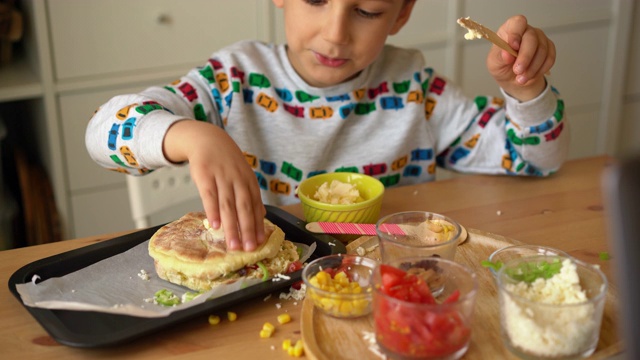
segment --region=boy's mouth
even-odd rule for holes
[[[332,58],[328,57],[316,52],[314,52],[314,54],[319,63],[320,63],[325,66],[332,67],[339,67],[343,65],[343,64],[347,62],[347,59],[336,58]]]

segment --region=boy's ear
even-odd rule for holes
[[[285,0],[272,0],[274,4],[277,8],[282,8],[284,4],[283,5],[284,1]]]
[[[390,35],[394,35],[398,33],[407,22],[409,19],[416,0],[405,0],[405,5],[404,3],[402,9],[398,16],[394,25],[389,33]],[[273,0],[274,3],[279,0]]]

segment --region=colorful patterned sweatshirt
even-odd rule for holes
[[[428,67],[420,51],[386,46],[377,60],[352,80],[331,87],[319,88],[310,86],[297,74],[288,60],[285,45],[272,45],[254,41],[242,41],[214,53],[203,66],[193,69],[185,76],[164,87],[151,87],[137,94],[116,96],[98,109],[88,125],[85,141],[90,155],[102,167],[135,175],[143,175],[159,167],[175,166],[164,157],[162,149],[163,137],[172,123],[187,118],[210,122],[225,129],[240,147],[257,177],[264,204],[281,205],[297,202],[296,188],[303,179],[325,172],[358,172],[376,177],[386,186],[405,185],[434,180],[437,166],[464,172],[496,174],[545,176],[557,170],[567,156],[569,140],[563,102],[550,85],[535,99],[522,103],[502,91],[504,98],[481,96],[469,98],[454,84]]]

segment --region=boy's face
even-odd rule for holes
[[[287,53],[290,61],[297,73],[310,85],[316,87],[325,87],[335,85],[351,79],[374,61],[381,51],[388,35],[392,35],[398,32],[409,18],[414,2],[405,0],[272,0],[276,6],[284,9],[285,27],[288,48]]]

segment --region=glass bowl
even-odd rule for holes
[[[501,329],[504,346],[521,359],[572,359],[589,357],[595,350],[598,343],[608,284],[606,277],[598,267],[570,257],[550,256],[542,256],[515,258],[505,263],[499,271],[497,276]]]
[[[371,312],[372,292],[372,275],[377,262],[371,259],[355,255],[337,254],[319,258],[306,265],[302,272],[302,278],[306,286],[306,298],[311,299],[316,307],[327,315],[338,318],[354,318],[367,315]]]

